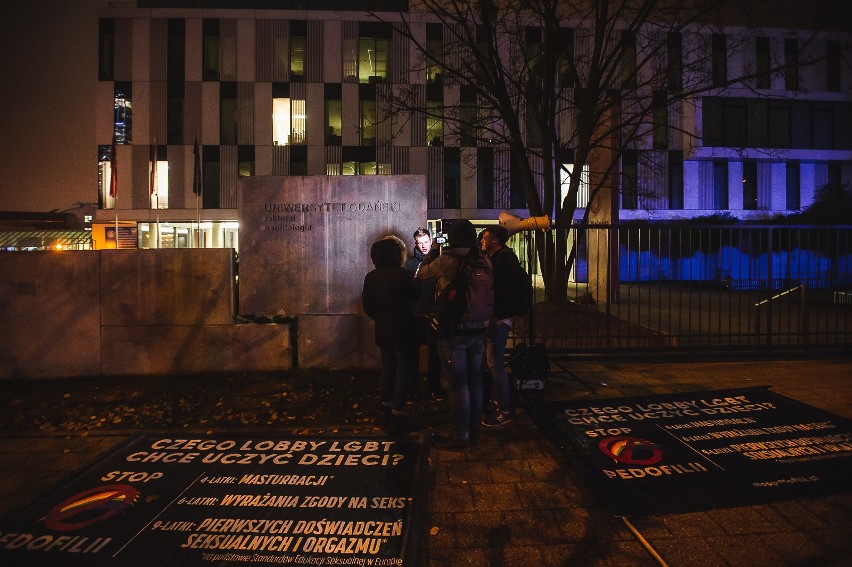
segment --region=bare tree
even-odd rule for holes
[[[719,48],[724,54],[742,51],[742,42],[751,41],[747,8],[736,0],[589,0],[577,2],[553,0],[417,0],[395,25],[398,33],[409,40],[419,55],[421,70],[435,83],[459,85],[468,96],[424,105],[415,85],[386,90],[390,94],[386,102],[391,115],[441,120],[453,135],[475,140],[475,144],[508,148],[531,216],[550,215],[556,230],[535,241],[549,300],[565,301],[569,272],[576,251],[567,236],[571,225],[618,221],[618,191],[631,200],[643,196],[643,182],[620,166],[623,155],[653,157],[653,149],[664,153],[670,136],[678,136],[681,147],[694,144],[693,114],[696,101],[702,93],[723,92],[734,85],[751,85],[754,79],[789,69],[790,61],[734,71],[717,59]],[[441,24],[442,36],[437,48],[422,32],[424,22]],[[813,63],[819,56],[807,50],[807,37],[795,62],[797,66]],[[578,202],[578,194],[587,182],[589,206]],[[734,34],[730,23],[745,24]]]

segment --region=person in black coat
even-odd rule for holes
[[[416,321],[413,306],[418,297],[418,289],[411,272],[402,267],[406,257],[406,246],[396,237],[387,237],[374,243],[371,248],[371,257],[375,268],[365,276],[362,294],[362,303],[365,314],[375,322],[375,341],[380,351],[382,367],[381,374],[382,405],[392,435],[404,434],[405,429],[405,396],[410,373],[416,366],[416,361],[412,361],[413,346],[418,342]]]
[[[431,398],[436,401],[442,401],[445,396],[441,380],[441,363],[435,340],[428,340],[425,334],[425,318],[430,312],[435,299],[436,280],[415,280],[419,285],[420,291],[416,309],[416,313],[420,321],[419,329],[421,334],[419,343],[427,345],[427,384]],[[428,229],[418,228],[413,234],[415,244],[413,253],[405,263],[405,268],[415,274],[424,260],[433,261],[439,254],[439,250],[434,247],[432,238]],[[415,381],[408,395],[408,399],[416,398],[419,388],[419,372],[415,372]],[[417,354],[419,367],[419,347]]]

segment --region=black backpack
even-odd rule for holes
[[[438,295],[428,316],[426,330],[428,340],[445,339],[468,324],[474,329],[477,323],[485,323],[490,319],[493,312],[494,295],[493,288],[493,275],[490,262],[485,255],[473,251],[462,258],[455,277]]]

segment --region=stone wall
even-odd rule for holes
[[[292,349],[288,324],[236,323],[234,250],[226,249],[155,250],[104,250],[100,251],[0,253],[0,378],[51,378],[58,377],[183,374],[232,371],[270,371],[290,369]]]

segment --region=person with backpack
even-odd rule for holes
[[[509,378],[505,368],[504,355],[514,316],[523,314],[527,304],[526,299],[529,292],[529,279],[513,250],[506,246],[509,234],[505,227],[497,225],[488,227],[480,234],[480,244],[483,253],[488,255],[492,263],[494,283],[494,310],[488,326],[486,342],[486,363],[491,376],[491,401],[482,418],[482,424],[487,427],[499,427],[512,421],[515,413],[511,403]]]
[[[435,434],[432,445],[437,449],[465,453],[478,441],[483,405],[483,385],[480,373],[485,346],[486,327],[493,311],[493,282],[490,259],[478,250],[476,230],[469,220],[461,219],[453,222],[447,233],[448,247],[434,261],[426,257],[414,277],[420,280],[437,280],[435,304],[431,315],[434,334],[449,385],[450,425],[448,434]]]
[[[375,342],[379,348],[381,360],[381,385],[382,407],[390,435],[401,436],[406,432],[405,399],[410,372],[417,367],[413,356],[413,345],[417,343],[416,321],[413,306],[418,297],[418,288],[411,272],[403,267],[407,252],[405,244],[397,237],[389,236],[373,243],[370,255],[375,268],[365,276],[362,294],[362,304],[365,314],[375,322]]]

